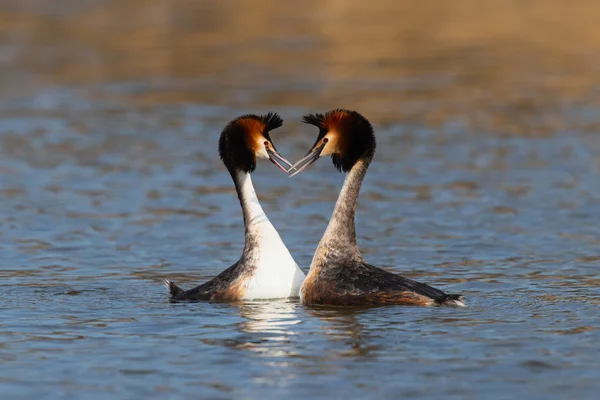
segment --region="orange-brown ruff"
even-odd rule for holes
[[[300,290],[301,302],[306,305],[336,305],[345,306],[368,305],[387,305],[391,304],[424,306],[441,305],[464,306],[462,295],[447,294],[440,290],[427,285],[384,270],[367,263],[359,252],[356,241],[355,222],[356,205],[362,181],[375,152],[376,142],[371,124],[358,112],[347,110],[334,110],[324,114],[306,115],[303,122],[319,127],[319,134],[317,140],[308,155],[299,161],[288,171],[292,176],[305,169],[319,157],[325,155],[331,155],[334,166],[347,175],[334,209],[333,215],[314,255],[309,272]]]
[[[244,115],[232,121],[224,128],[219,141],[219,154],[233,179],[243,212],[245,232],[245,245],[240,259],[213,279],[192,289],[185,291],[169,280],[164,280],[173,301],[200,300],[225,301],[297,297],[304,275],[295,262],[277,232],[268,219],[259,203],[249,174],[255,169],[257,158],[267,158],[286,173],[288,162],[278,154],[270,138],[269,132],[283,124],[281,119],[276,113],[270,113],[264,116]]]

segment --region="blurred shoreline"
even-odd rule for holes
[[[130,107],[184,103],[239,107],[295,107],[313,110],[341,106],[359,109],[382,122],[399,120],[436,125],[464,117],[472,128],[516,134],[545,134],[566,128],[560,115],[578,106],[598,108],[600,89],[600,30],[597,26],[600,2],[582,0],[569,2],[495,0],[482,3],[472,0],[447,2],[421,1],[311,1],[302,3],[268,1],[258,7],[251,1],[204,2],[188,1],[69,1],[51,5],[43,1],[5,2],[0,9],[1,77],[0,101],[9,102],[60,86],[83,88],[84,96],[123,103]],[[588,120],[586,130],[598,130],[599,124]]]

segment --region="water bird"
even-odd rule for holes
[[[466,306],[463,296],[455,294],[447,294],[440,290],[374,266],[364,260],[357,246],[355,227],[355,217],[357,201],[362,182],[375,153],[376,141],[373,128],[370,122],[358,112],[344,109],[336,109],[323,114],[311,114],[303,117],[303,122],[317,127],[319,131],[317,139],[308,154],[293,165],[288,172],[291,177],[303,171],[321,157],[330,155],[336,169],[347,174],[333,211],[330,221],[314,254],[308,274],[300,290],[300,301],[305,305],[360,306],[389,304],[431,306],[435,305]]]
[[[300,288],[305,276],[294,260],[277,231],[267,217],[260,204],[251,180],[251,173],[255,170],[257,159],[268,159],[285,173],[291,164],[278,153],[270,137],[270,132],[282,125],[283,121],[277,113],[270,113],[260,116],[251,114],[240,116],[227,124],[221,134],[218,147],[220,158],[231,175],[241,205],[245,230],[245,245],[240,259],[213,279],[190,290],[184,290],[166,278],[164,282],[173,301],[189,300],[230,301],[298,297]]]

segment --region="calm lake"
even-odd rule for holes
[[[600,40],[597,27],[598,1],[387,1],[225,2],[113,0],[7,1],[0,6],[0,392],[5,399],[177,399],[434,398],[457,399],[595,399],[600,389]],[[370,119],[376,130],[378,149],[361,191],[356,225],[360,248],[368,262],[467,298],[468,309],[392,307],[360,309],[303,308],[296,300],[234,304],[170,304],[161,281],[166,276],[187,289],[215,276],[238,259],[244,246],[241,210],[229,175],[217,156],[217,141],[223,125],[240,114],[278,111],[286,123],[270,135],[281,154],[292,162],[303,156],[316,139],[317,129],[300,123],[301,115],[342,107],[355,109]],[[268,162],[260,162],[253,178],[261,203],[301,268],[306,271],[332,211],[343,178],[326,158],[291,180]]]

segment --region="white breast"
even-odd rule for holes
[[[241,196],[246,215],[247,232],[255,237],[256,248],[252,249],[252,258],[255,263],[255,269],[244,296],[245,300],[282,298],[299,296],[299,291],[305,276],[294,260],[274,227],[270,222],[259,203],[249,174],[240,173],[236,178],[240,184]]]
[[[248,300],[255,299],[267,299],[293,297],[298,297],[300,288],[305,277],[304,273],[300,269],[285,246],[278,233],[268,220],[262,223],[258,233],[258,247],[256,267],[243,298]]]

